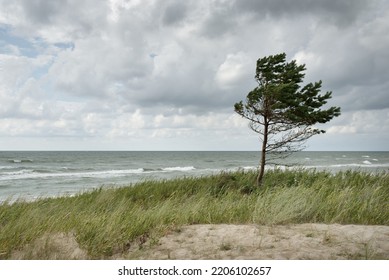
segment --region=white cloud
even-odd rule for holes
[[[356,137],[358,136],[355,134],[372,134],[385,135],[389,136],[389,109],[385,109],[381,110],[368,110],[346,113],[346,116],[341,117],[341,122],[344,124],[331,126],[327,131],[327,133],[332,134],[352,134]]]
[[[354,126],[331,126],[327,131],[327,133],[332,134],[354,134],[358,131],[357,130]]]
[[[239,52],[235,54],[228,54],[225,60],[218,68],[216,74],[215,79],[218,85],[221,89],[232,87],[239,85],[242,81],[242,79],[246,80],[247,76],[251,76],[252,67],[253,63],[249,56],[242,52]]]
[[[184,66],[183,61],[185,60],[183,48],[175,42],[166,45],[159,51],[157,51],[158,54],[153,58],[154,62],[153,75],[156,78],[165,77],[171,75],[172,72],[176,72],[180,70]]]

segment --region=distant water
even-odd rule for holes
[[[103,186],[119,186],[144,180],[153,179],[167,179],[185,176],[199,176],[213,174],[223,171],[231,171],[240,169],[249,170],[256,170],[260,156],[260,152],[23,152],[15,152],[5,151],[0,153],[0,202],[6,199],[14,200],[20,198],[29,200],[41,197],[64,195],[70,195],[82,191]],[[325,169],[334,172],[351,169],[372,172],[389,172],[389,152],[299,152],[284,160],[283,164],[293,164],[305,168]]]

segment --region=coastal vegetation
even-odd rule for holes
[[[0,203],[0,259],[11,259],[15,251],[21,250],[42,237],[57,234],[66,234],[74,236],[81,249],[87,251],[87,257],[93,259],[110,258],[117,254],[123,254],[133,246],[141,246],[147,240],[150,247],[162,236],[171,231],[178,231],[182,225],[201,224],[249,224],[272,225],[308,223],[328,223],[376,225],[389,225],[389,173],[374,174],[352,171],[341,172],[333,174],[325,171],[287,170],[273,170],[267,172],[267,178],[260,190],[253,185],[257,175],[255,171],[249,172],[242,171],[216,174],[211,176],[179,178],[170,180],[146,181],[119,188],[106,186],[92,191],[71,196],[52,198],[42,198],[32,202],[17,201]],[[24,258],[40,258],[31,254]],[[51,250],[48,244],[46,250]],[[41,258],[48,258],[44,254]]]

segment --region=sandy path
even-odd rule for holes
[[[183,226],[161,238],[156,246],[142,246],[141,250],[133,248],[128,256],[143,259],[331,259],[389,259],[389,226],[344,225],[306,224],[278,226],[238,225],[220,224],[222,225],[197,225]]]

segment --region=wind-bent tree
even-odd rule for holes
[[[285,61],[286,57],[285,53],[279,54],[258,59],[255,78],[259,85],[248,93],[245,104],[241,101],[234,106],[235,112],[250,121],[250,128],[254,131],[259,134],[262,142],[262,151],[260,165],[256,182],[259,187],[262,182],[267,158],[267,154],[282,156],[288,155],[292,152],[302,150],[306,140],[314,135],[326,132],[313,126],[318,123],[325,123],[329,121],[333,118],[340,115],[340,107],[331,107],[325,110],[320,109],[331,97],[332,92],[326,92],[323,96],[320,93],[322,83],[321,81],[301,86],[304,77],[305,65],[297,65],[295,60],[288,63]]]

